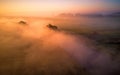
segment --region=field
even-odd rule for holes
[[[20,23],[18,22],[27,18],[6,18],[1,18],[0,23],[0,75],[113,75],[120,74],[120,31],[118,30],[105,30],[100,31],[78,30],[73,29],[73,30],[63,28],[58,26],[58,30],[53,30],[45,26],[49,23],[47,23],[38,19],[37,21],[33,19],[27,19],[27,23]]]

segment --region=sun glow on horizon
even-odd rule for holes
[[[9,1],[6,0],[2,2],[1,0],[0,6],[1,4],[0,11],[1,9],[0,14],[1,15],[16,16],[50,16],[57,15],[61,13],[78,13],[76,12],[85,13],[90,13],[103,12],[112,11],[119,10],[118,6],[117,8],[118,5],[112,4],[107,1],[108,2],[104,2],[107,0],[100,0],[102,1],[94,0],[90,0],[92,1],[86,0],[69,0],[71,1],[65,0],[34,0],[36,1],[31,0],[27,1],[29,0],[14,0],[10,2],[10,1]]]

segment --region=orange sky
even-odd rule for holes
[[[60,13],[75,13],[79,12],[82,13],[103,12],[107,10],[109,11],[112,10],[117,10],[117,7],[112,5],[111,4],[106,2],[105,4],[104,0],[90,0],[92,1],[88,0],[12,0],[10,1],[6,0],[2,2],[1,0],[0,7],[0,15],[15,16],[45,16],[56,15]]]

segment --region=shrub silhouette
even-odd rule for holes
[[[24,25],[28,24],[24,21],[20,21],[17,23]]]
[[[49,24],[46,26],[50,29],[54,30],[58,30],[58,27],[54,25],[50,24]]]

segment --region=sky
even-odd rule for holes
[[[5,16],[3,15],[8,16],[47,16],[56,15],[62,13],[105,13],[117,11],[120,11],[120,0],[0,0],[0,16]]]

